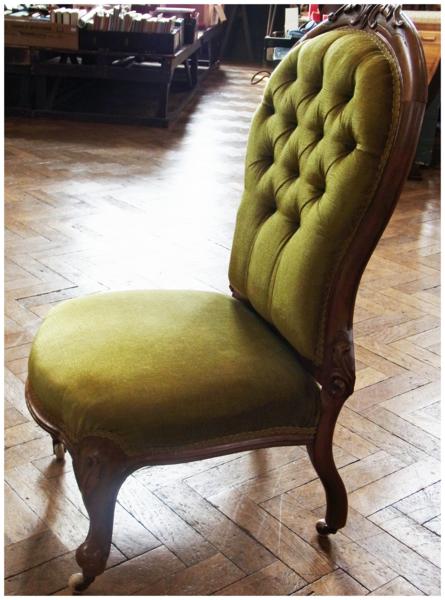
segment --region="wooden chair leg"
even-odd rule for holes
[[[69,585],[75,592],[85,590],[105,569],[111,545],[115,505],[119,490],[129,473],[125,466],[125,455],[112,441],[102,438],[89,438],[82,443],[80,447],[75,449],[73,453],[73,464],[76,477],[90,520],[90,524],[88,534],[85,540],[76,551],[76,559],[83,572],[70,576]]]
[[[334,462],[332,443],[336,419],[340,409],[335,400],[322,393],[322,414],[315,439],[307,445],[308,454],[324,488],[326,495],[326,517],[316,523],[317,532],[321,535],[334,534],[346,524],[348,508],[347,492]]]

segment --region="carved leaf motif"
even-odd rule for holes
[[[78,465],[78,472],[79,486],[84,494],[88,495],[97,482],[100,480],[104,464],[99,451],[93,448],[86,448],[81,450]]]
[[[90,438],[85,440],[76,448],[74,460],[74,464],[77,481],[85,502],[87,506],[94,495],[97,495],[104,486],[107,487],[113,482],[119,482],[125,477],[126,469],[126,458],[121,449],[108,439],[102,438]]]
[[[327,390],[330,396],[339,400],[344,400],[351,395],[354,389],[355,379],[355,364],[352,341],[346,332],[339,332],[336,337],[332,346],[331,369],[327,385]]]
[[[383,16],[388,24],[390,24],[394,27],[400,27],[404,26],[404,22],[401,17],[401,5],[394,5],[390,4],[380,5],[371,5],[349,4],[343,6],[333,13],[328,17],[331,22],[336,22],[343,14],[348,15],[353,13],[350,20],[350,25],[362,28],[368,27],[372,29],[376,27],[379,15]]]

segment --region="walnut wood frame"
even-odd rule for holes
[[[328,20],[307,34],[302,40],[312,38],[330,30],[341,27],[355,28],[374,32],[395,58],[401,80],[401,108],[394,141],[374,199],[352,240],[334,279],[335,283],[329,293],[325,334],[324,357],[321,367],[300,358],[321,385],[321,415],[316,434],[307,437],[285,436],[279,435],[197,448],[192,447],[128,457],[112,440],[96,437],[90,437],[77,444],[46,420],[39,406],[39,401],[27,383],[26,390],[27,404],[34,419],[51,435],[58,459],[62,457],[64,448],[72,455],[75,475],[90,519],[90,526],[86,539],[76,552],[76,559],[83,572],[71,578],[71,586],[78,591],[85,589],[105,568],[111,544],[115,503],[121,485],[132,472],[144,466],[187,462],[246,450],[285,445],[306,445],[312,463],[325,489],[327,505],[325,519],[316,523],[319,534],[334,533],[347,523],[347,493],[333,460],[332,441],[337,417],[344,403],[354,390],[355,378],[355,367],[352,325],[355,299],[362,273],[393,211],[413,160],[427,98],[426,67],[422,48],[413,25],[401,12],[398,5],[345,5],[329,16]],[[232,290],[234,296],[239,298],[236,290]]]

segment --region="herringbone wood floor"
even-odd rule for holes
[[[256,451],[191,464],[144,469],[128,479],[120,494],[108,571],[91,586],[90,594],[166,594],[435,595],[439,588],[439,173],[429,170],[421,182],[408,182],[393,218],[363,278],[357,304],[355,324],[358,387],[341,414],[335,437],[335,455],[349,492],[350,514],[347,527],[329,540],[317,539],[313,523],[323,512],[324,496],[303,448],[287,448]],[[23,389],[31,338],[50,307],[66,298],[111,289],[163,287],[209,289],[227,292],[227,267],[236,210],[242,189],[243,159],[250,118],[263,89],[249,86],[250,70],[227,68],[209,78],[195,107],[170,131],[132,127],[11,119],[6,126],[6,492],[6,594],[65,594],[67,577],[76,570],[73,550],[84,540],[88,523],[69,460],[62,467],[53,460],[49,437],[33,423],[25,407]]]

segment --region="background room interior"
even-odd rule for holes
[[[4,4],[5,58],[5,595],[319,595],[436,596],[440,594],[440,68],[441,4],[364,5],[319,4]]]

